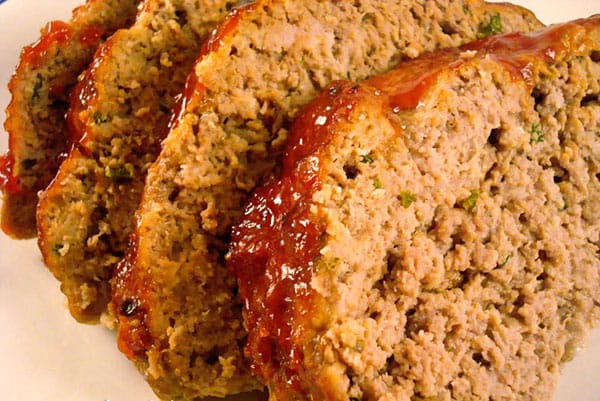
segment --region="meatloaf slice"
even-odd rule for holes
[[[0,158],[0,188],[3,192],[3,200],[0,225],[4,232],[15,238],[27,238],[36,236],[35,208],[38,200],[37,192],[46,187],[55,175],[60,163],[61,154],[67,150],[67,139],[65,135],[65,115],[68,105],[69,92],[77,82],[77,77],[89,64],[98,45],[116,30],[130,25],[134,19],[138,0],[90,0],[86,4],[75,9],[70,22],[52,21],[42,29],[40,40],[22,50],[18,67],[9,84],[12,100],[6,111],[7,119],[4,126],[9,135],[9,151]]]
[[[232,6],[231,0],[145,0],[133,26],[114,35],[99,49],[93,63],[75,89],[69,111],[70,132],[74,143],[51,185],[41,195],[37,212],[39,235],[38,241],[45,263],[61,283],[61,288],[67,297],[72,315],[79,321],[93,322],[106,312],[111,293],[110,284],[114,266],[124,255],[133,226],[132,215],[138,204],[147,168],[158,153],[176,95],[181,92],[187,75],[197,57],[202,41]],[[112,319],[106,314],[108,325]]]
[[[600,305],[600,101],[600,15],[533,33],[498,36],[403,63],[393,71],[360,84],[344,81],[334,83],[296,117],[279,175],[254,193],[233,233],[228,262],[238,279],[249,335],[248,348],[254,367],[278,400],[551,400],[561,363],[570,359],[587,331],[599,317]]]
[[[541,25],[528,11],[513,6],[471,1],[417,1],[395,0],[327,1],[314,0],[296,1],[264,1],[236,10],[205,44],[205,53],[190,77],[177,120],[164,142],[160,156],[150,169],[137,217],[134,240],[127,257],[119,266],[115,278],[113,306],[119,317],[119,344],[122,351],[139,364],[146,364],[150,381],[183,384],[191,394],[208,394],[233,389],[225,386],[237,372],[248,369],[241,349],[246,337],[234,278],[226,271],[224,259],[230,227],[239,218],[248,195],[262,177],[273,167],[285,141],[292,116],[331,80],[350,76],[359,79],[387,70],[401,59],[443,46],[454,46],[490,33],[489,25],[509,31],[530,30]]]

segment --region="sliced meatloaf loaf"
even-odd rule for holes
[[[300,113],[291,130],[280,174],[254,193],[232,235],[228,264],[237,276],[249,334],[248,349],[255,368],[279,400],[551,400],[561,363],[570,359],[583,336],[599,317],[600,307],[600,101],[600,15],[533,33],[499,36],[398,65],[398,69],[360,84],[339,80]]]
[[[61,283],[61,289],[67,296],[71,313],[78,321],[93,322],[106,312],[111,292],[109,283],[115,265],[124,255],[132,225],[132,215],[138,204],[147,168],[157,155],[176,95],[181,92],[187,75],[197,57],[202,40],[232,5],[230,0],[145,0],[133,26],[114,35],[100,48],[92,65],[74,90],[68,118],[71,138],[74,144],[52,183],[41,195],[37,211],[39,244],[45,263]]]
[[[9,84],[12,100],[6,111],[8,116],[4,126],[9,135],[9,152],[0,158],[0,188],[3,192],[3,199],[0,225],[4,232],[16,238],[34,237],[36,233],[35,210],[38,199],[37,192],[47,186],[57,171],[62,153],[67,150],[67,139],[65,135],[65,113],[67,109],[69,93],[77,81],[77,77],[89,64],[98,45],[116,30],[130,25],[134,19],[138,0],[89,0],[86,4],[75,9],[69,22],[53,21],[42,30],[40,39],[35,43],[23,49],[18,67]]]
[[[249,193],[263,176],[273,167],[285,141],[291,117],[332,79],[348,77],[359,79],[387,70],[401,59],[443,46],[454,46],[501,28],[506,31],[529,30],[541,25],[529,12],[513,6],[490,4],[478,1],[420,1],[392,0],[326,1],[317,0],[295,1],[274,0],[259,2],[234,11],[206,43],[205,50],[187,84],[187,94],[159,157],[150,169],[137,217],[134,240],[127,257],[119,266],[115,279],[113,306],[119,316],[119,344],[121,349],[139,364],[145,364],[151,381],[183,384],[189,391],[188,396],[231,391],[236,388],[231,384],[238,370],[246,370],[242,349],[246,336],[241,317],[241,304],[236,295],[235,280],[226,270],[224,260],[230,227],[240,217],[243,205]]]

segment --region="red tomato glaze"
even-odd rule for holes
[[[255,192],[249,200],[240,223],[233,228],[228,265],[238,280],[240,295],[244,303],[245,320],[249,333],[246,351],[252,361],[254,371],[267,382],[277,399],[287,400],[310,399],[325,399],[318,387],[312,385],[317,372],[307,372],[303,362],[306,351],[310,350],[314,327],[311,321],[325,305],[311,288],[314,264],[318,257],[325,228],[324,223],[310,208],[313,194],[321,188],[323,177],[321,150],[335,135],[340,123],[349,118],[357,105],[365,100],[377,103],[391,116],[403,109],[417,108],[423,97],[442,72],[459,68],[474,55],[461,54],[468,50],[476,51],[475,57],[492,57],[504,65],[515,80],[521,80],[532,86],[532,62],[549,62],[566,50],[575,51],[574,47],[585,33],[581,26],[589,22],[580,22],[573,24],[548,28],[540,33],[523,35],[515,34],[485,39],[458,49],[450,49],[430,54],[416,60],[403,63],[399,68],[358,85],[347,82],[337,82],[299,113],[290,131],[288,149],[283,158],[281,173]]]
[[[10,152],[8,152],[0,157],[0,190],[2,190],[8,194],[14,194],[19,193],[21,189],[17,178],[15,178],[13,174],[14,158]]]
[[[39,62],[44,58],[46,54],[53,45],[64,43],[71,39],[73,31],[70,25],[62,21],[53,21],[48,23],[42,31],[41,38],[33,44],[24,48],[21,57],[21,62],[37,68]]]
[[[228,258],[228,264],[238,277],[240,294],[245,301],[246,322],[249,329],[247,352],[253,361],[253,369],[274,384],[272,388],[280,399],[291,400],[301,398],[307,392],[300,377],[304,376],[302,340],[304,325],[298,323],[313,317],[315,296],[310,286],[314,261],[319,255],[325,225],[311,213],[310,207],[313,193],[321,188],[323,178],[319,151],[335,134],[335,125],[347,120],[353,111],[356,103],[368,93],[352,82],[337,82],[315,100],[309,107],[299,114],[290,132],[289,147],[283,158],[283,166],[281,176],[255,192],[249,201],[240,224],[235,227],[232,234],[232,246]]]

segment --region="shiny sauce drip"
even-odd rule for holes
[[[86,145],[88,136],[85,119],[82,119],[82,112],[86,110],[89,105],[96,99],[97,94],[92,77],[92,71],[88,70],[80,81],[76,85],[70,97],[70,106],[67,112],[67,116],[66,120],[67,126],[66,138],[69,144],[69,148],[74,147],[78,147],[87,155],[89,151]]]
[[[215,29],[213,29],[208,38],[204,41],[196,64],[200,63],[209,53],[217,51],[224,43],[226,38],[233,33],[243,16],[256,8],[256,3],[249,3],[232,10]],[[175,105],[172,112],[167,128],[163,135],[163,139],[167,136],[170,131],[176,127],[191,103],[203,98],[206,91],[206,88],[196,75],[194,66],[191,73],[187,77],[184,88],[181,94],[176,97]]]
[[[87,46],[96,46],[104,34],[105,33],[103,29],[99,27],[91,25],[85,28],[81,33],[79,38],[80,42]]]
[[[587,32],[600,24],[600,14],[586,19],[576,20],[565,24],[553,25],[539,31],[528,33],[514,33],[489,37],[485,39],[471,43],[460,48],[464,50],[473,50],[483,54],[489,54],[492,58],[501,63],[512,73],[514,79],[523,79],[529,87],[533,88],[534,74],[532,70],[537,67],[533,63],[546,63],[564,58],[567,54],[571,57],[588,53],[592,48],[592,43]]]
[[[205,87],[199,80],[193,69],[192,72],[187,76],[183,91],[175,99],[175,103],[166,129],[162,135],[162,139],[166,138],[170,131],[176,128],[188,109],[189,104],[194,100],[201,99],[205,92]]]
[[[487,56],[500,63],[510,72],[513,79],[523,81],[532,89],[534,84],[533,80],[536,63],[549,62],[562,58],[565,53],[584,54],[592,49],[586,38],[586,31],[600,22],[600,15],[588,19],[578,20],[567,24],[555,25],[533,33],[515,33],[493,36],[467,44],[459,48],[448,49],[426,54],[416,59],[402,63],[400,68],[367,80],[367,84],[384,92],[389,96],[390,106],[393,111],[397,111],[417,108],[431,86],[436,83],[440,73],[458,69],[473,57],[482,58]],[[474,52],[471,56],[466,52]]]
[[[36,68],[53,45],[65,43],[71,39],[73,32],[72,28],[66,23],[62,21],[53,21],[48,23],[42,31],[41,38],[33,44],[24,48],[21,57],[21,62]]]
[[[71,94],[70,99],[70,106],[67,113],[66,120],[66,138],[69,144],[68,148],[75,147],[84,154],[89,156],[90,152],[88,145],[88,133],[87,128],[89,121],[94,116],[86,115],[85,111],[91,109],[96,101],[97,93],[93,78],[96,70],[102,64],[102,60],[109,51],[111,46],[110,40],[98,48],[94,57],[94,61],[76,85]]]
[[[113,286],[112,302],[119,320],[119,326],[117,340],[119,350],[130,358],[142,358],[154,343],[149,325],[148,310],[150,289],[145,274],[134,270],[138,247],[137,238],[132,234],[127,253],[116,267]]]
[[[311,212],[312,195],[321,188],[323,179],[322,162],[319,152],[335,135],[335,126],[348,119],[358,101],[360,88],[350,82],[337,82],[300,113],[290,131],[289,147],[283,157],[282,171],[278,178],[256,191],[250,199],[240,224],[235,227],[232,234],[232,246],[227,265],[237,274],[240,294],[245,301],[246,322],[249,329],[247,352],[253,361],[253,369],[273,383],[272,389],[279,399],[295,399],[298,394],[304,394],[308,391],[302,385],[304,346],[303,336],[314,311],[315,294],[310,285],[313,272],[313,264],[318,257],[325,228],[324,223]]]
[[[396,112],[406,109],[413,109],[419,106],[422,98],[431,86],[435,84],[440,73],[449,68],[458,68],[462,63],[459,50],[454,48],[424,55],[421,58],[403,63],[401,68],[393,70],[387,73],[376,76],[366,81],[366,84],[385,93],[389,98],[389,104],[392,111]]]
[[[9,152],[8,152],[0,157],[0,190],[1,190],[8,194],[15,194],[21,192],[21,187],[17,178],[13,176],[14,159],[13,155]]]
[[[232,34],[239,24],[240,21],[244,15],[251,12],[256,9],[258,3],[252,2],[238,7],[234,8],[210,34],[203,44],[200,53],[200,60],[209,53],[216,51],[224,44],[226,38]]]
[[[337,123],[346,119],[365,94],[376,97],[389,114],[418,107],[423,97],[444,71],[457,69],[471,58],[490,56],[505,66],[514,79],[523,80],[531,86],[532,60],[547,61],[558,59],[564,50],[590,51],[580,49],[581,36],[586,34],[580,27],[588,22],[579,22],[566,26],[551,27],[539,33],[523,35],[515,34],[487,38],[461,48],[439,51],[402,64],[400,68],[367,81],[359,86],[346,82],[335,83],[299,114],[290,132],[287,151],[284,155],[280,174],[255,191],[247,205],[240,223],[233,230],[228,266],[237,277],[249,334],[246,351],[253,363],[253,369],[269,383],[274,395],[279,399],[319,399],[318,389],[311,388],[310,380],[304,380],[304,347],[309,337],[303,338],[310,326],[310,317],[319,312],[315,305],[317,298],[310,285],[313,274],[313,266],[318,257],[325,226],[310,210],[312,195],[321,188],[324,174],[319,149],[334,137]],[[470,50],[476,51],[475,55],[462,54]]]

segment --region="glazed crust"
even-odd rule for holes
[[[69,136],[74,143],[51,185],[42,193],[37,212],[39,236],[38,242],[46,264],[62,283],[72,313],[79,321],[95,321],[106,311],[110,295],[110,281],[114,265],[124,256],[132,226],[133,211],[137,207],[147,168],[158,154],[176,98],[183,88],[186,77],[199,51],[201,41],[232,5],[226,1],[209,2],[201,7],[211,12],[198,11],[196,2],[149,0],[144,3],[134,25],[113,35],[98,51],[94,60],[75,89],[69,111]]]
[[[36,235],[35,211],[38,200],[37,192],[45,188],[53,178],[68,147],[68,142],[64,117],[69,103],[69,94],[76,83],[79,75],[90,64],[97,46],[118,29],[127,27],[134,21],[138,0],[89,0],[86,4],[75,9],[69,22],[53,21],[42,29],[40,40],[22,50],[19,64],[9,84],[12,100],[6,111],[8,117],[4,126],[9,135],[9,150],[0,160],[0,177],[0,187],[4,193],[1,216],[1,228],[7,234],[15,238],[30,238]]]
[[[548,28],[533,34],[499,36],[454,49],[437,52],[398,66],[395,70],[359,84],[343,81],[334,83],[299,114],[292,127],[279,175],[254,193],[232,235],[228,263],[237,276],[249,335],[248,352],[276,400],[482,400],[495,399],[550,400],[562,363],[570,359],[583,338],[600,316],[599,214],[594,211],[600,196],[600,137],[600,16]]]
[[[149,170],[141,202],[136,214],[136,226],[127,258],[117,266],[112,307],[119,316],[119,343],[122,350],[139,363],[149,365],[148,372],[158,380],[171,380],[178,375],[194,378],[186,386],[191,391],[235,392],[259,383],[240,380],[250,373],[242,350],[246,335],[241,316],[241,302],[237,296],[235,280],[226,269],[224,260],[230,227],[237,221],[250,191],[276,164],[294,114],[333,79],[350,76],[361,79],[387,70],[402,58],[415,57],[428,49],[458,45],[481,35],[480,28],[499,18],[507,31],[528,30],[540,27],[540,23],[528,12],[519,8],[473,1],[462,2],[434,1],[310,1],[263,1],[236,10],[205,44],[205,49],[188,80],[184,98],[158,158]]]
[[[139,203],[147,170],[158,154],[179,94],[184,90],[185,80],[200,51],[202,41],[234,5],[230,0],[145,0],[135,22],[128,30],[118,31],[100,48],[93,62],[75,89],[68,117],[71,139],[74,143],[52,183],[41,195],[37,211],[38,243],[46,265],[61,283],[61,289],[67,298],[71,314],[80,322],[103,324],[114,329],[118,318],[108,306],[111,298],[111,282],[116,264],[125,256],[134,225],[133,214]],[[122,348],[146,378],[156,393],[163,399],[193,399],[211,394],[222,395],[226,390],[213,390],[190,375],[195,363],[179,355],[156,356],[164,366],[142,358]],[[256,388],[256,381],[237,369],[234,373],[246,390]],[[217,362],[226,376],[229,361]]]

